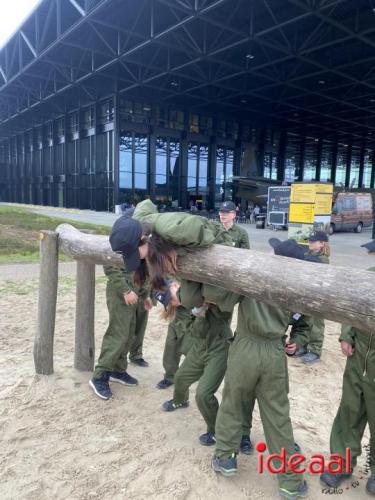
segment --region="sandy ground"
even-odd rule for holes
[[[35,376],[32,355],[37,303],[37,279],[30,279],[31,272],[13,279],[4,272],[0,275],[0,370],[2,384],[0,390],[0,496],[1,500],[16,499],[44,500],[57,499],[161,499],[267,499],[278,498],[275,477],[257,474],[257,456],[239,456],[239,476],[228,479],[216,476],[210,469],[211,449],[200,446],[197,437],[206,429],[195,404],[193,387],[190,408],[167,414],[160,410],[161,402],[171,398],[172,390],[160,391],[154,387],[162,375],[161,360],[167,326],[160,321],[155,310],[151,314],[143,353],[150,364],[149,368],[130,367],[129,372],[138,378],[140,383],[136,389],[113,384],[114,399],[108,402],[97,399],[87,384],[91,374],[77,372],[73,368],[75,282],[73,277],[62,276],[60,281],[55,342],[55,375],[46,377]],[[321,363],[308,368],[297,360],[289,360],[291,414],[295,431],[295,437],[308,457],[314,452],[328,454],[329,432],[339,402],[344,361],[337,340],[339,329],[337,324],[327,322],[325,347]],[[96,300],[96,338],[98,355],[107,320],[105,301],[105,278],[98,277]],[[349,482],[344,485],[340,498],[365,499],[365,480],[357,470],[359,486],[355,488]],[[317,476],[307,474],[310,487],[309,499],[326,498]],[[263,439],[262,426],[256,408],[252,438],[256,442]]]

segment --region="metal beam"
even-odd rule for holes
[[[76,0],[69,0],[69,2],[72,6],[76,8],[76,9],[80,14],[82,16],[86,16],[86,12],[85,11],[81,6]]]

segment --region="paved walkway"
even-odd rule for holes
[[[371,239],[371,230],[366,229],[360,235],[352,232],[335,233],[330,239],[331,251],[332,251],[331,264],[365,269],[375,265],[375,257],[367,255],[367,251],[359,246]],[[112,213],[106,212],[98,212],[87,210],[68,209],[51,207],[25,205],[17,204],[7,204],[1,203],[0,205],[16,206],[31,210],[33,212],[48,216],[61,217],[72,220],[72,224],[77,221],[103,225],[112,226],[118,216]],[[283,240],[287,238],[287,231],[275,231],[268,229],[261,230],[250,224],[245,224],[241,226],[246,229],[249,235],[252,249],[264,252],[269,252],[270,248],[267,241],[271,237],[278,237]],[[23,266],[29,266],[28,263]]]

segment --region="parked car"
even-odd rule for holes
[[[358,233],[360,233],[364,227],[368,227],[372,225],[373,219],[373,206],[371,193],[349,192],[338,192],[334,197],[334,201],[332,211],[330,227],[330,234],[336,231],[348,231],[353,230]]]

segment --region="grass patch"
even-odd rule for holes
[[[18,282],[14,282],[10,280],[6,280],[5,282],[1,284],[0,289],[0,295],[14,295],[23,296],[28,294],[36,290],[38,286],[38,282],[35,280],[22,281]]]
[[[50,217],[32,213],[25,209],[2,206],[0,206],[0,264],[13,263],[37,262],[39,259],[39,230],[55,230],[58,225],[64,223],[68,223],[79,229],[93,229],[98,234],[109,235],[111,228],[103,225],[96,225],[75,221],[65,218]],[[66,261],[71,260],[66,256],[60,253],[59,257],[60,261]]]

